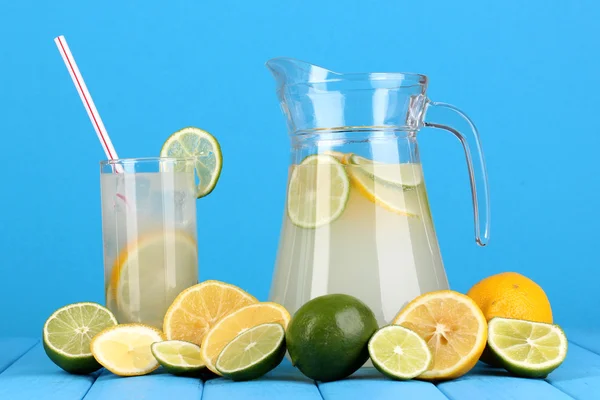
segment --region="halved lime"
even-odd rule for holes
[[[490,349],[504,368],[518,376],[534,378],[541,378],[545,377],[562,363],[566,357],[568,345],[567,339],[563,331],[558,325],[514,319],[495,317],[488,322],[488,344]]]
[[[200,198],[210,194],[214,189],[218,181],[221,172],[223,159],[219,143],[211,134],[201,129],[194,127],[186,127],[172,134],[163,145],[160,154],[161,157],[178,157],[182,158],[195,157],[197,160],[195,164],[199,180],[197,192],[197,197]]]
[[[223,349],[219,355],[215,365],[217,370],[224,376],[237,381],[256,379],[270,371],[280,364],[284,357],[286,349],[285,344],[285,330],[279,323],[265,323],[247,330],[238,335],[228,344]]]
[[[348,165],[359,166],[361,170],[372,178],[379,180],[384,184],[399,186],[405,190],[411,190],[418,185],[422,183],[423,179],[422,169],[419,164],[413,163],[381,163],[353,154],[349,154],[344,159]]]
[[[199,375],[207,368],[202,358],[200,346],[192,343],[178,340],[168,340],[152,344],[151,349],[153,354],[157,360],[166,371],[174,375],[191,376]]]
[[[374,366],[385,375],[391,378],[401,380],[406,380],[414,378],[420,375],[428,369],[432,363],[432,355],[427,344],[418,334],[411,330],[398,325],[390,325],[380,329],[371,337],[368,347],[370,356]]]
[[[350,183],[343,164],[333,156],[321,154],[309,156],[303,160],[301,164],[295,166],[291,174],[288,188],[287,209],[289,218],[295,225],[305,228],[314,228],[334,222],[343,212],[349,197]]]
[[[96,303],[88,302],[82,302],[68,305],[57,310],[46,320],[43,329],[43,344],[45,352],[54,363],[67,372],[75,374],[87,374],[97,370],[102,367],[94,358],[90,349],[90,344],[95,335],[105,329],[116,325],[117,321],[113,314],[106,308]]]

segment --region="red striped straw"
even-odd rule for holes
[[[102,146],[106,155],[109,160],[116,160],[118,157],[108,134],[80,72],[65,39],[62,35],[55,38],[54,40],[62,57],[85,108],[92,123]],[[121,166],[117,165],[117,172],[122,172]]]

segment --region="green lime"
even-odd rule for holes
[[[218,181],[221,172],[223,159],[220,146],[217,140],[209,133],[201,129],[194,127],[186,127],[172,134],[163,145],[160,154],[161,157],[172,157],[183,158],[196,157],[196,163],[195,164],[199,182],[197,193],[198,198],[204,197],[213,191]]]
[[[398,325],[392,325],[381,328],[370,339],[368,347],[370,356],[374,366],[385,375],[393,379],[406,380],[414,378],[420,375],[430,367],[432,362],[432,355],[427,344],[418,334],[411,330]]]
[[[201,351],[198,345],[188,342],[177,340],[168,340],[151,344],[151,349],[152,353],[161,366],[168,372],[174,375],[185,376],[200,376],[206,368],[204,361],[201,355]]]
[[[350,182],[343,165],[335,156],[322,154],[309,156],[298,165],[293,168],[290,178],[287,197],[287,209],[289,218],[295,225],[305,228],[314,228],[331,223],[343,213],[349,196],[350,188]]]
[[[222,375],[236,381],[242,381],[255,379],[265,374],[273,369],[280,364],[283,359],[286,350],[285,343],[285,330],[279,323],[265,323],[247,330],[237,336],[223,348],[216,361],[216,368]]]
[[[488,345],[490,350],[505,369],[519,376],[533,378],[541,378],[545,377],[562,363],[566,357],[568,345],[566,336],[563,331],[558,325],[514,319],[495,317],[488,322]]]
[[[329,294],[312,299],[303,305],[294,315],[287,328],[286,337],[287,348],[293,364],[305,375],[312,379],[326,382],[345,378],[360,368],[369,359],[368,342],[372,335],[378,328],[377,320],[369,307],[357,298],[343,294]]]
[[[85,302],[68,305],[57,310],[46,320],[43,329],[43,344],[46,354],[54,363],[67,372],[75,374],[87,374],[97,370],[102,367],[94,358],[90,349],[90,344],[94,336],[106,328],[117,325],[117,321],[113,314],[106,308],[96,303]]]

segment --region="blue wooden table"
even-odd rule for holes
[[[88,376],[75,376],[67,374],[54,365],[46,356],[38,339],[0,338],[0,400],[81,400],[124,400],[143,399],[150,400],[167,399],[171,400],[200,399],[208,400],[267,399],[311,400],[364,399],[418,399],[422,400],[465,399],[483,400],[518,399],[536,400],[591,399],[600,400],[600,331],[588,329],[566,329],[567,335],[570,339],[568,355],[564,363],[545,380],[535,380],[512,377],[502,370],[488,368],[480,364],[469,374],[457,380],[436,384],[419,381],[399,382],[388,380],[372,369],[362,370],[346,380],[327,383],[316,383],[303,376],[286,362],[262,379],[246,382],[234,382],[220,378],[204,383],[197,379],[175,377],[159,371],[147,376],[128,378],[121,378],[104,371]]]

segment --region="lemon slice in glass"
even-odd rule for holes
[[[348,176],[342,163],[335,156],[321,154],[309,156],[298,165],[293,168],[289,182],[287,198],[287,209],[290,220],[296,225],[303,228],[315,228],[334,222],[343,212],[349,197],[350,185]]]
[[[218,181],[221,172],[223,159],[219,142],[209,133],[201,129],[194,127],[186,127],[172,134],[163,145],[160,154],[161,157],[168,157],[187,158],[192,157],[196,158],[195,167],[199,180],[197,192],[197,197],[200,198],[210,194],[214,189]]]
[[[143,238],[123,251],[117,259],[111,275],[109,298],[115,299],[117,320],[124,323],[143,322],[158,328],[162,328],[164,315],[172,302],[182,290],[196,284],[198,279],[198,260],[197,245],[193,236],[183,231],[159,231]]]

